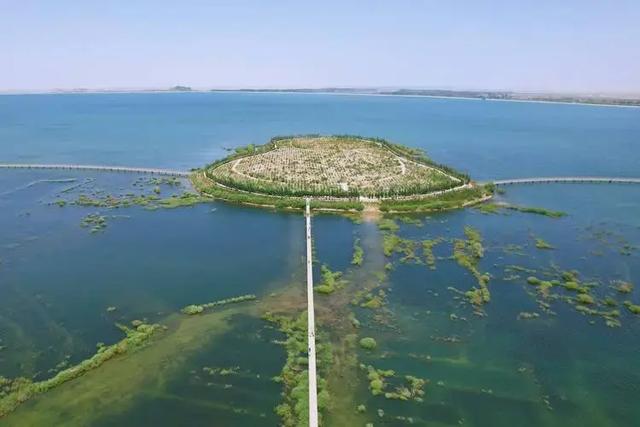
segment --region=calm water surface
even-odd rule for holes
[[[389,387],[401,386],[405,374],[428,379],[423,402],[390,400],[369,394],[365,371],[344,378],[344,388],[351,390],[350,410],[325,414],[327,425],[345,425],[341,420],[357,416],[359,425],[494,426],[634,426],[640,418],[640,320],[621,304],[626,299],[640,305],[640,187],[628,185],[552,185],[512,187],[499,197],[507,202],[566,211],[568,216],[558,219],[515,212],[487,215],[473,209],[416,217],[422,226],[401,223],[399,235],[418,241],[442,237],[448,241],[435,247],[436,269],[383,255],[377,226],[328,215],[313,218],[317,262],[343,272],[352,284],[343,291],[353,293],[369,274],[383,272],[385,262],[394,264],[384,283],[386,306],[374,311],[344,303],[362,323],[356,335],[376,337],[378,349],[373,353],[352,349],[361,364],[397,371]],[[110,209],[51,204],[60,199],[74,200],[80,193],[111,194],[150,190],[136,185],[143,177],[119,174],[0,170],[0,376],[46,379],[66,364],[75,364],[93,354],[99,341],[110,345],[123,337],[114,324],[141,320],[164,323],[183,335],[160,340],[139,354],[108,363],[94,372],[24,404],[0,424],[15,425],[248,425],[278,425],[273,409],[281,400],[281,385],[273,381],[286,359],[277,341],[285,338],[248,309],[224,318],[185,319],[176,313],[185,306],[254,292],[266,305],[294,286],[303,289],[304,223],[302,216],[213,203],[178,209],[149,211],[141,207]],[[640,175],[640,110],[565,105],[403,98],[266,94],[0,95],[0,162],[89,163],[191,168],[225,155],[225,147],[264,142],[277,133],[352,133],[379,136],[424,149],[437,160],[465,170],[478,179],[541,175]],[[582,315],[564,300],[551,301],[551,313],[543,312],[526,276],[559,270],[578,270],[582,281],[595,283],[591,293],[600,300],[608,296],[618,301],[620,328],[608,328],[600,316]],[[490,274],[491,302],[479,317],[458,293],[477,285],[472,275],[452,261],[452,239],[461,238],[466,225],[474,226],[484,237],[485,255],[478,268]],[[79,224],[86,215],[96,212],[107,217],[107,229],[94,233]],[[351,266],[353,240],[359,239],[366,253],[363,267]],[[632,294],[619,295],[613,287],[619,280],[636,284]],[[332,307],[340,291],[330,298],[316,296],[318,310]],[[319,326],[327,331],[344,320],[327,315]],[[203,374],[203,367],[232,369],[229,376]],[[535,237],[554,245],[553,251],[535,248]],[[529,269],[513,279],[512,265]],[[523,313],[539,313],[538,319],[517,319]],[[162,196],[182,190],[162,185]],[[355,414],[359,403],[367,407],[362,415]]]

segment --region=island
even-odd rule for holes
[[[299,135],[274,137],[265,145],[250,145],[234,149],[232,154],[193,172],[191,178],[193,185],[203,196],[262,207],[292,209],[302,209],[309,198],[314,209],[334,211],[401,212],[431,211],[463,207],[489,199],[493,192],[492,186],[475,184],[469,176],[448,166],[436,163],[420,150],[389,142],[383,139],[348,135]]]

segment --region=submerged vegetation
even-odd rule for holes
[[[401,400],[405,401],[412,400],[419,402],[423,402],[424,390],[427,380],[409,375],[404,376],[405,384],[396,385],[394,391],[388,391],[390,383],[395,382],[396,371],[392,370],[386,370],[376,369],[374,366],[361,364],[360,366],[362,370],[366,371],[369,384],[369,390],[373,396],[383,395],[386,399]]]
[[[484,249],[480,233],[474,228],[468,226],[463,230],[467,240],[459,239],[454,240],[454,252],[453,257],[460,266],[470,271],[477,280],[478,286],[473,288],[465,293],[466,296],[471,303],[477,306],[490,302],[490,292],[488,286],[490,278],[489,274],[480,272],[478,268],[478,264],[480,260],[484,255]]]
[[[248,294],[240,296],[216,301],[200,305],[189,305],[185,307],[180,311],[185,314],[190,315],[194,315],[202,313],[206,310],[212,308],[232,304],[243,302],[256,300],[256,295],[252,294]]]
[[[565,212],[536,207],[529,207],[509,204],[507,203],[502,203],[486,202],[476,206],[476,209],[485,214],[495,214],[500,213],[503,209],[516,211],[523,213],[527,213],[545,216],[552,218],[560,218],[567,215]]]
[[[54,388],[83,375],[90,371],[99,367],[110,359],[135,349],[147,342],[152,335],[163,328],[159,325],[140,324],[134,329],[121,325],[117,325],[127,336],[117,343],[109,346],[99,346],[96,354],[78,364],[60,371],[52,378],[38,382],[34,382],[27,378],[8,379],[0,376],[0,418],[15,410],[20,404],[39,394],[46,393]]]
[[[355,239],[357,240],[354,243],[353,254],[351,264],[359,266],[362,265],[363,261],[364,252],[359,239]]]
[[[107,225],[107,221],[105,216],[103,216],[98,213],[94,213],[88,215],[83,218],[81,222],[81,226],[85,228],[90,228],[91,233],[95,233],[101,231],[105,229]]]
[[[494,255],[498,246],[501,256],[526,255],[530,249],[533,260],[541,255],[523,238],[518,245],[488,246],[477,228],[464,227],[464,237],[453,239],[462,231],[452,222],[443,226],[443,238],[418,229],[422,221],[409,217],[383,218],[378,225],[381,248],[367,249],[366,261],[360,239],[354,239],[350,265],[365,267],[333,272],[327,265],[320,266],[321,278],[315,292],[334,295],[317,303],[319,324],[324,328],[317,335],[319,404],[324,425],[365,425],[374,418],[376,424],[424,424],[442,417],[443,425],[465,424],[454,404],[417,405],[415,411],[393,412],[414,402],[422,402],[429,380],[419,377],[427,372],[443,376],[432,391],[438,404],[443,394],[480,393],[488,400],[495,393],[495,399],[525,402],[528,407],[549,399],[538,395],[543,374],[534,375],[534,362],[518,360],[525,366],[516,368],[525,385],[510,395],[508,387],[497,389],[514,378],[500,367],[485,368],[466,346],[476,326],[460,310],[473,309],[476,314],[484,314],[481,306],[492,300],[488,285],[492,277],[484,267],[501,268]],[[533,297],[524,307],[517,307],[509,318],[523,320],[518,326],[542,328],[552,323],[546,316],[558,315],[551,310],[563,304],[574,316],[616,327],[633,315],[640,315],[640,308],[631,282],[616,280],[599,280],[551,265],[547,268],[534,269],[529,266],[510,266],[506,269],[512,290]],[[298,291],[287,294],[279,292],[255,304],[237,307],[239,312],[255,316],[266,308],[278,307],[263,317],[279,331],[259,329],[248,335],[281,345],[287,354],[280,373],[271,379],[282,387],[282,399],[274,410],[285,426],[308,425],[307,334],[306,313],[300,311]],[[112,347],[99,343],[96,355],[69,369],[69,356],[56,358],[57,365],[48,372],[61,371],[50,380],[36,381],[37,373],[32,378],[0,379],[0,416],[9,413],[21,402],[50,389],[47,383],[67,371],[58,381],[63,382],[74,377],[76,366],[99,366],[110,357]],[[200,378],[197,387],[224,390],[226,397],[243,392],[242,381],[259,379],[277,388],[270,380],[276,369],[267,375],[238,368],[243,363],[230,360],[218,365],[201,361],[189,379]],[[199,324],[212,316],[237,313],[235,307],[208,314],[210,308],[257,299],[255,295],[245,295],[208,303],[187,305],[181,311],[185,316],[173,316],[169,324]],[[134,328],[123,328],[129,339],[159,325],[147,325],[149,313],[127,313],[128,306],[117,300],[120,308],[99,306],[100,317],[125,322]],[[209,198],[187,193],[159,198],[166,189],[153,187],[153,194],[137,200],[147,208],[188,206]],[[408,271],[429,276],[419,286],[425,298],[405,305]],[[131,205],[115,201],[118,197],[93,196],[82,199],[87,206],[105,209]],[[429,342],[424,354],[408,354],[413,360],[406,364],[404,344],[417,336]],[[451,276],[467,285],[449,301],[442,291]],[[439,269],[460,266],[466,270],[451,275],[431,272],[414,265],[404,268],[397,263],[408,262],[435,270],[437,260]],[[162,398],[191,403],[192,396],[177,396],[162,390]],[[483,380],[482,388],[461,378],[473,373]],[[217,401],[206,401],[198,396],[192,400],[206,408],[216,408]],[[434,215],[424,222],[430,226],[446,222],[442,215]],[[549,250],[552,246],[541,239],[535,239],[535,247]],[[339,422],[331,417],[354,417],[358,422]],[[434,255],[436,246],[439,254],[453,249],[453,256],[447,258]],[[239,414],[245,409],[226,407],[222,410]],[[125,352],[148,340],[142,337],[140,343],[130,343]],[[632,274],[625,272],[614,277],[634,279]],[[204,328],[200,340],[215,328]],[[216,348],[234,349],[225,342]],[[396,286],[385,282],[388,273]],[[422,333],[428,330],[436,330],[431,337]],[[429,323],[429,329],[419,330],[423,323]],[[140,358],[135,362],[142,366],[147,360]],[[81,367],[78,376],[91,368]],[[255,152],[255,146],[240,153]],[[497,293],[500,282],[490,289]],[[212,377],[223,382],[214,385]],[[374,240],[367,234],[366,244]],[[132,195],[121,199],[136,200]],[[94,227],[93,219],[85,226]],[[422,335],[412,335],[414,328]],[[179,348],[174,354],[184,356]],[[153,344],[165,339],[166,333]]]
[[[539,249],[554,249],[556,248],[541,238],[535,238],[535,247]]]
[[[442,238],[437,238],[435,239],[427,240],[423,240],[422,245],[423,251],[428,267],[433,270],[436,268],[435,263],[436,263],[436,259],[433,252],[433,248],[437,245],[443,242],[445,240]]]

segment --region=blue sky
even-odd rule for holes
[[[263,0],[207,1],[140,1],[0,0],[0,90],[71,88],[164,87],[181,84],[197,87],[287,87],[364,86],[531,90],[640,93],[640,0],[526,1],[267,1]]]

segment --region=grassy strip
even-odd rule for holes
[[[256,300],[256,295],[252,294],[248,294],[240,296],[216,301],[200,305],[191,305],[184,307],[181,311],[182,313],[190,315],[194,315],[202,313],[206,309],[237,303]]]
[[[195,188],[201,193],[213,198],[233,203],[282,209],[305,210],[305,202],[304,198],[298,197],[283,197],[251,193],[244,192],[226,188],[217,185],[212,181],[203,177],[202,171],[197,171],[191,175],[191,180]],[[321,200],[311,199],[311,208],[316,209],[351,210],[361,211],[365,208],[361,202],[352,200]]]
[[[110,346],[100,346],[96,354],[74,366],[61,371],[52,378],[34,383],[28,378],[18,378],[10,380],[0,376],[0,419],[16,409],[19,405],[35,396],[46,392],[60,385],[79,377],[100,366],[111,359],[141,346],[156,332],[163,328],[159,325],[142,324],[133,329],[121,325],[117,325],[127,336],[117,343]]]
[[[551,210],[545,208],[531,207],[520,206],[503,203],[484,203],[476,206],[476,209],[485,214],[497,214],[503,209],[507,209],[525,213],[541,215],[553,218],[561,218],[568,214],[564,212]]]
[[[276,413],[280,416],[284,427],[304,426],[309,425],[307,353],[307,317],[306,312],[302,312],[297,318],[266,313],[263,318],[269,322],[276,324],[281,332],[285,334],[287,339],[283,342],[287,355],[286,361],[280,375],[274,379],[284,385],[283,402],[275,408]],[[318,408],[322,418],[322,411],[328,407],[330,398],[327,388],[327,381],[323,378],[332,362],[332,349],[319,333],[316,337],[316,350],[318,373]]]
[[[483,200],[492,195],[493,191],[493,186],[473,186],[475,187],[452,191],[435,196],[412,199],[385,199],[380,201],[380,210],[384,212],[409,212],[436,211],[460,208]]]
[[[512,210],[525,213],[530,213],[534,214],[541,215],[553,218],[560,218],[568,215],[564,212],[560,211],[555,211],[543,208],[531,207],[527,207],[511,205],[507,205],[506,208]]]

